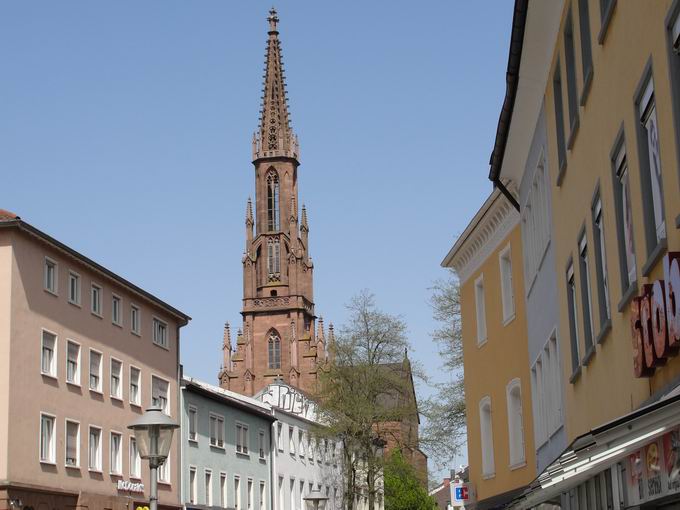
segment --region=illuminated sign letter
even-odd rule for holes
[[[664,260],[665,292],[666,316],[669,348],[674,351],[680,350],[680,253],[676,252],[671,252]]]

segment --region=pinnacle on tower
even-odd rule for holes
[[[249,197],[247,202],[246,219],[246,225],[250,226],[254,223],[253,219],[253,215],[252,202],[251,197]]]
[[[306,207],[303,203],[302,207],[301,218],[301,229],[303,229],[307,231],[309,230],[308,225],[307,214]]]
[[[297,208],[295,198],[294,196],[291,196],[290,205],[290,221],[293,222],[296,220],[297,216]]]
[[[230,326],[229,322],[226,322],[224,326],[223,344],[226,348],[227,346],[231,349],[231,341]]]
[[[232,346],[231,341],[230,326],[228,322],[226,322],[224,327],[223,342],[223,355],[222,366],[224,370],[229,371],[233,369],[231,357],[232,353]]]
[[[269,31],[265,61],[265,68],[260,124],[258,132],[254,141],[253,158],[284,156],[298,159],[298,142],[290,126],[290,118],[288,109],[281,51],[277,25],[279,21],[276,11],[273,7],[268,13]]]

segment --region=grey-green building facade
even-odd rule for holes
[[[242,510],[269,510],[273,509],[271,497],[271,429],[275,419],[269,404],[184,376],[181,386],[182,487],[181,498],[186,509],[224,508]]]

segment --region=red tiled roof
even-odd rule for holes
[[[0,221],[7,221],[11,220],[18,219],[20,218],[15,214],[10,211],[4,210],[5,209],[0,209]]]

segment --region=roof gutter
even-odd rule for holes
[[[490,167],[489,178],[518,211],[520,207],[518,202],[500,180],[500,175],[505,153],[510,125],[512,118],[519,80],[519,74],[528,7],[528,0],[515,0],[510,47],[506,76],[506,92],[498,123],[494,146],[490,159]]]

